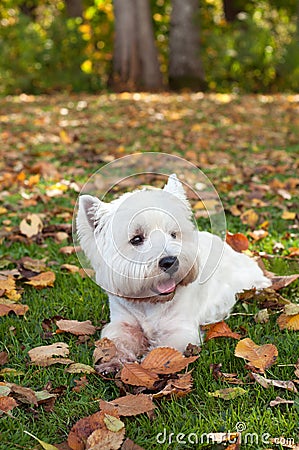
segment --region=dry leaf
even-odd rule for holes
[[[287,286],[299,278],[299,274],[292,274],[294,275],[284,276],[275,276],[271,277],[271,281],[272,283],[271,288],[274,290],[278,290],[283,288]]]
[[[10,388],[12,393],[16,396],[17,400],[18,400],[23,403],[33,404],[33,405],[37,406],[38,403],[36,394],[35,393],[32,389],[28,388],[12,383],[6,383]]]
[[[0,303],[0,317],[8,315],[11,311],[12,312],[19,316],[22,315],[24,315],[29,309],[30,308],[26,305],[21,305],[13,303],[8,304],[4,304]]]
[[[73,363],[73,361],[65,358],[69,355],[69,350],[68,345],[62,342],[58,342],[47,346],[41,346],[34,348],[28,352],[29,357],[33,363],[42,366],[48,366],[53,364],[58,363],[66,364]]]
[[[33,277],[28,282],[24,282],[27,284],[33,286],[38,289],[41,289],[45,287],[53,287],[56,276],[55,278],[55,273],[51,271],[47,271]]]
[[[109,431],[118,432],[122,429],[123,429],[125,425],[124,424],[119,418],[105,413],[104,415],[104,419],[103,419],[106,426]]]
[[[19,406],[18,405],[14,398],[5,396],[0,396],[0,414],[1,416],[1,412],[7,413],[17,406]]]
[[[16,280],[10,275],[8,275],[0,278],[0,290],[2,293],[0,296],[4,295],[9,299],[13,301],[18,301],[21,297],[20,292],[19,294],[16,290]]]
[[[143,450],[145,449],[141,447],[132,441],[131,439],[127,438],[123,443],[121,447],[121,450]]]
[[[80,271],[78,270],[80,270],[78,266],[70,264],[63,264],[62,266],[61,264],[61,269],[64,269],[71,273],[76,273]]]
[[[254,317],[255,322],[258,323],[264,324],[268,322],[270,316],[268,311],[266,307],[265,309],[262,309],[255,314]]]
[[[88,365],[79,363],[74,363],[65,369],[66,374],[67,373],[96,373],[95,369]]]
[[[226,241],[235,251],[240,252],[247,250],[249,245],[249,242],[247,238],[244,234],[240,233],[233,234],[229,232],[227,232],[226,237]]]
[[[240,387],[235,387],[233,388],[228,388],[217,390],[213,392],[208,392],[208,395],[214,397],[220,398],[226,400],[231,400],[239,396],[243,395],[247,393],[247,391]]]
[[[156,408],[154,404],[149,396],[144,394],[140,394],[136,395],[129,394],[123,397],[120,397],[109,402],[103,401],[105,400],[100,400],[100,408],[103,412],[117,415],[118,416],[133,416],[147,412]]]
[[[28,214],[26,218],[21,221],[19,228],[21,233],[26,236],[26,237],[31,238],[41,232],[43,228],[43,224],[41,219],[40,218],[37,214]]]
[[[122,369],[121,374],[121,378],[122,382],[126,384],[138,386],[143,386],[153,390],[154,387],[154,383],[160,379],[157,374],[150,371],[142,367],[138,363],[134,362],[135,363],[126,363]]]
[[[78,336],[83,335],[93,335],[96,331],[96,329],[92,324],[90,320],[79,322],[81,321],[73,320],[67,320],[61,319],[56,322],[57,328],[58,326],[59,331],[68,332],[70,333]]]
[[[142,362],[141,365],[142,368],[158,374],[170,374],[174,373],[179,372],[185,368],[191,363],[198,359],[198,356],[184,357],[182,353],[177,350],[173,348],[167,347],[160,347],[152,350],[145,358]]]
[[[268,231],[261,229],[257,230],[255,230],[251,232],[248,233],[251,238],[255,240],[253,241],[258,241],[268,236]]]
[[[205,339],[207,341],[215,338],[222,337],[229,337],[235,339],[240,339],[241,335],[239,333],[233,332],[227,324],[223,321],[210,325],[206,334]]]
[[[72,428],[69,434],[67,442],[69,446],[72,450],[84,450],[86,445],[87,439],[96,429],[100,428],[105,426],[103,420],[104,415],[100,412],[96,412],[96,413],[87,417],[80,419]]]
[[[296,212],[284,211],[281,217],[282,219],[287,220],[294,220],[296,217]]]
[[[59,253],[65,254],[66,255],[70,255],[75,253],[81,250],[81,248],[80,247],[68,246],[64,246],[59,249]]]
[[[35,436],[27,431],[23,430],[25,431],[23,432],[27,434],[36,440],[42,446],[44,450],[57,450],[59,449],[55,446],[47,443],[39,439]]]
[[[107,338],[103,338],[95,342],[96,347],[93,354],[94,363],[96,364],[99,363],[103,363],[111,361],[115,356],[117,351],[115,344],[110,340]]]
[[[267,344],[260,346],[256,345],[250,338],[246,338],[238,342],[235,351],[235,356],[243,358],[249,362],[247,363],[251,366],[261,370],[263,372],[268,368],[275,363],[278,355],[278,351],[276,347],[272,344]]]
[[[298,331],[299,329],[299,314],[291,315],[285,314],[287,313],[283,313],[278,317],[277,321],[277,325],[278,323],[280,329],[282,330],[286,329],[294,331]]]
[[[0,365],[3,365],[7,363],[8,359],[8,353],[6,351],[2,351],[1,353],[0,351]]]
[[[294,400],[287,400],[280,397],[278,395],[275,399],[270,402],[270,406],[272,407],[275,406],[282,404],[294,404]]]
[[[172,378],[173,379],[168,380],[166,386],[162,390],[158,392],[153,394],[153,398],[167,397],[172,396],[178,397],[182,397],[186,395],[191,392],[193,383],[192,377],[190,372],[188,372],[183,374],[179,374],[176,379]]]
[[[96,430],[88,437],[86,446],[86,450],[118,450],[123,442],[125,434],[125,428],[122,428],[119,432],[114,432],[104,428],[101,428]]]
[[[258,374],[254,373],[252,373],[253,378],[262,386],[265,388],[270,388],[268,387],[273,386],[289,390],[289,391],[297,393],[298,392],[296,387],[292,381],[288,381],[276,380],[268,379]]]
[[[245,211],[241,214],[240,218],[243,224],[247,225],[251,228],[254,228],[258,221],[258,214],[252,209],[250,209]]]
[[[18,262],[18,265],[21,264],[23,268],[24,268],[31,271],[39,273],[47,270],[47,266],[45,262],[45,258],[41,260],[35,259],[33,259],[27,256],[24,256],[26,257],[22,257]]]

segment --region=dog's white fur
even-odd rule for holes
[[[163,189],[155,190],[144,189],[125,194],[108,204],[88,195],[79,196],[79,208],[77,218],[77,231],[81,246],[96,273],[96,282],[108,292],[110,307],[110,323],[103,328],[102,337],[107,337],[115,342],[118,353],[112,362],[100,365],[99,370],[113,370],[126,361],[133,361],[152,347],[169,346],[183,351],[189,343],[200,344],[199,325],[220,321],[228,315],[236,300],[236,294],[244,289],[268,287],[270,283],[256,263],[246,255],[236,252],[218,237],[208,232],[198,232],[191,220],[191,210],[183,188],[177,177],[172,175]],[[159,261],[165,256],[174,256],[178,258],[179,264],[177,271],[171,275],[159,266]],[[138,247],[129,241],[137,234],[143,235],[144,240]],[[176,288],[170,287],[171,293],[167,291],[168,282],[174,284]]]

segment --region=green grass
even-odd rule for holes
[[[165,97],[159,108],[155,99],[137,105],[117,97],[117,101],[104,97],[98,102],[97,97],[88,97],[88,112],[70,111],[70,119],[78,117],[88,121],[88,125],[66,126],[66,130],[71,136],[77,134],[71,147],[50,137],[59,133],[59,109],[67,104],[67,98],[58,96],[49,108],[47,97],[29,106],[16,100],[5,99],[2,115],[13,115],[17,107],[23,119],[3,128],[11,133],[2,150],[7,158],[20,142],[26,147],[25,172],[30,172],[30,165],[42,158],[43,152],[52,151],[51,159],[63,177],[83,182],[110,153],[120,156],[115,148],[125,146],[125,154],[135,150],[166,151],[184,155],[189,149],[208,156],[209,162],[203,162],[203,169],[217,188],[226,210],[228,229],[232,232],[249,232],[248,227],[228,212],[234,202],[250,207],[250,183],[269,184],[274,177],[285,182],[294,176],[297,165],[295,139],[299,137],[298,127],[289,135],[274,136],[275,115],[268,121],[266,116],[260,130],[248,129],[247,124],[251,119],[246,97],[237,99],[229,108],[208,97],[202,102],[188,98],[177,103],[175,96]],[[46,368],[29,365],[28,351],[35,346],[50,344],[61,340],[69,344],[71,358],[78,362],[92,365],[93,342],[100,337],[100,331],[84,344],[78,344],[76,338],[66,334],[47,336],[42,327],[42,320],[58,315],[68,319],[91,320],[94,325],[101,325],[109,316],[106,295],[89,279],[83,279],[77,274],[64,273],[59,266],[65,262],[79,264],[75,256],[63,256],[58,249],[66,243],[59,245],[47,238],[42,244],[10,242],[9,236],[1,239],[1,254],[16,260],[24,256],[40,259],[46,257],[56,275],[55,287],[38,290],[25,285],[21,301],[30,308],[25,317],[8,316],[0,318],[0,349],[9,352],[9,361],[6,366],[20,371],[24,374],[4,379],[40,391],[49,381],[54,389],[64,385],[64,394],[58,397],[52,412],[46,412],[42,406],[34,408],[24,404],[13,410],[13,418],[6,415],[0,416],[0,450],[32,449],[39,447],[23,430],[29,431],[40,439],[53,444],[66,440],[71,427],[79,419],[98,410],[98,398],[110,400],[120,395],[114,382],[103,380],[95,375],[87,375],[88,384],[79,394],[72,390],[80,375],[64,373],[65,366],[56,365]],[[188,434],[199,437],[204,433],[235,431],[237,423],[242,422],[246,427],[245,433],[256,433],[241,448],[255,450],[278,447],[268,443],[266,433],[273,438],[281,436],[298,440],[299,395],[271,387],[267,390],[256,383],[248,382],[244,361],[234,356],[235,341],[231,339],[216,339],[204,344],[200,357],[193,365],[194,389],[186,398],[157,401],[156,417],[153,421],[145,415],[124,419],[128,437],[146,449],[224,448],[206,443],[196,445],[188,442]],[[228,323],[235,332],[244,327],[248,336],[258,344],[274,343],[279,351],[278,362],[267,371],[267,377],[283,380],[294,380],[294,366],[299,356],[299,341],[297,332],[281,331],[276,323],[277,314],[273,314],[267,324],[256,324],[252,316],[259,310],[256,302],[245,306],[239,301]],[[298,200],[292,190],[292,200],[282,200],[274,189],[270,189],[266,196],[267,206],[256,208],[261,221],[269,220],[269,235],[264,239],[250,245],[250,250],[263,250],[272,255],[275,242],[281,242],[286,247],[276,258],[266,262],[267,268],[281,274],[298,272],[298,261],[280,258],[288,253],[288,248],[299,246],[296,222],[283,220],[281,216],[283,210],[298,211]],[[45,223],[60,223],[59,210],[73,207],[77,194],[69,189],[62,197],[48,199],[43,197],[45,188],[55,181],[44,179],[32,191],[41,195],[36,206],[24,207],[20,192],[20,185],[14,184],[1,188],[9,193],[1,198],[9,213],[0,216],[0,221],[10,219],[14,228],[28,212],[46,213]],[[227,382],[213,380],[209,365],[222,362],[222,372],[236,372],[245,383],[246,394],[230,401],[210,397],[207,393],[230,386]],[[214,126],[209,149],[198,150],[196,138],[190,132],[192,124],[204,122]],[[166,113],[168,108],[182,114],[178,121],[150,122],[151,114],[147,111],[149,106]],[[243,134],[221,125],[223,116],[238,113],[241,103],[243,108],[240,120]],[[298,282],[282,290],[282,294],[291,301],[298,302]],[[268,403],[278,395],[296,401],[295,405],[284,405],[271,408]],[[45,128],[34,122],[42,111],[50,116],[51,125]],[[49,137],[49,144],[34,142],[33,137],[42,131]],[[164,433],[165,428],[167,436],[165,443],[157,443],[157,433]],[[175,440],[178,433],[184,433],[186,442],[182,445]],[[273,165],[275,171],[259,170],[260,165]],[[231,191],[244,190],[235,200],[231,195]],[[202,218],[199,222],[201,228],[208,227],[208,222]],[[11,166],[1,165],[2,174],[9,171]],[[262,142],[256,152],[256,141],[260,134]],[[223,182],[233,184],[228,191],[223,188]],[[226,144],[228,137],[235,140],[231,147]],[[288,148],[281,148],[284,137]],[[230,162],[223,163],[224,152]],[[281,172],[280,166],[286,162],[287,167]],[[283,156],[274,155],[274,151],[283,152]],[[24,153],[18,152],[18,157],[21,161]],[[194,115],[183,112],[189,108]],[[276,107],[282,108],[279,98]],[[170,134],[162,134],[170,128]],[[199,107],[204,114],[198,115]],[[139,121],[134,127],[132,120]],[[257,170],[258,180],[254,179]],[[101,113],[99,125],[99,106]]]

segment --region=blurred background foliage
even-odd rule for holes
[[[111,71],[113,51],[114,18],[112,0],[83,0],[82,17],[69,17],[67,2],[60,0],[2,0],[0,4],[0,94],[16,94],[23,92],[36,94],[60,91],[76,91],[97,92],[106,88]],[[201,42],[201,56],[204,68],[207,90],[222,92],[267,92],[290,91],[295,92],[299,90],[299,0],[254,0],[240,1],[234,17],[225,17],[223,0],[200,0],[200,16],[195,18],[198,24]],[[167,84],[168,52],[168,40],[171,6],[171,0],[151,0],[151,5],[157,46],[159,50],[161,68]],[[238,6],[238,0],[233,3]]]

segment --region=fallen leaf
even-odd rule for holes
[[[261,229],[257,230],[255,230],[248,233],[250,237],[256,241],[256,242],[262,239],[263,239],[269,235],[268,231]]]
[[[88,365],[79,363],[73,363],[65,369],[65,372],[70,373],[96,373],[95,369]]]
[[[288,381],[276,380],[268,379],[258,374],[254,373],[252,373],[253,378],[262,386],[267,389],[271,386],[277,387],[289,390],[289,391],[297,393],[298,392],[296,387],[292,381]]]
[[[78,270],[80,270],[78,266],[70,264],[63,264],[62,266],[61,264],[61,269],[64,269],[71,273],[76,273],[80,271]]]
[[[45,287],[52,287],[54,286],[55,278],[55,273],[51,271],[47,271],[35,276],[30,279],[30,281],[24,282],[27,284],[33,286],[38,289],[41,289]]]
[[[86,446],[87,439],[95,430],[100,428],[104,426],[103,418],[104,416],[102,412],[97,412],[89,416],[83,418],[76,422],[74,426],[72,427],[68,437],[67,443],[72,450],[85,450]]]
[[[49,450],[57,450],[59,449],[55,446],[47,443],[37,438],[37,437],[25,430],[24,429],[24,433],[28,434],[30,436],[35,439],[35,440],[39,442],[39,444],[44,448],[42,449]]]
[[[270,402],[270,406],[272,407],[275,406],[282,404],[294,404],[294,400],[287,400],[280,397],[278,395],[275,399]]]
[[[5,396],[0,396],[0,414],[1,416],[1,412],[7,413],[17,406],[19,406],[18,405],[14,398]]]
[[[208,395],[214,397],[220,398],[226,400],[231,400],[239,396],[243,395],[247,393],[247,391],[240,387],[235,387],[233,388],[228,388],[217,390],[213,392],[208,392]]]
[[[2,351],[1,353],[0,351],[0,365],[3,365],[7,363],[8,359],[8,353],[6,351]]]
[[[104,416],[104,422],[108,430],[115,432],[119,432],[120,430],[124,428],[125,425],[124,424],[119,418],[105,413]]]
[[[90,320],[79,322],[81,321],[73,320],[67,320],[61,319],[56,322],[56,324],[59,330],[56,331],[70,332],[69,333],[79,336],[82,335],[93,335],[96,331],[96,329],[92,324]]]
[[[126,363],[122,369],[121,374],[121,379],[123,383],[131,385],[139,386],[143,386],[153,390],[155,382],[159,380],[159,378],[157,374],[150,371],[144,368],[140,364],[133,362],[135,363]]]
[[[21,297],[20,293],[17,292],[16,287],[16,280],[11,275],[5,276],[4,274],[4,276],[0,278],[0,290],[2,293],[0,296],[4,295],[9,299],[13,301],[18,301]]]
[[[107,338],[103,338],[95,342],[96,347],[93,354],[93,359],[95,364],[99,363],[109,362],[115,356],[117,351],[115,345],[112,341]]]
[[[222,363],[217,363],[219,364],[210,364],[210,369],[215,380],[220,380],[225,381],[232,384],[244,384],[244,382],[238,378],[238,377],[237,373],[225,373],[221,371]]]
[[[23,403],[32,404],[36,406],[38,403],[37,398],[35,393],[32,389],[25,387],[12,383],[6,383],[10,388],[12,393],[15,394],[17,400],[18,400]]]
[[[299,274],[292,274],[294,275],[284,276],[275,276],[271,277],[271,281],[272,283],[271,288],[274,290],[278,290],[283,288],[287,286],[295,281],[299,278]]]
[[[239,341],[235,349],[235,356],[242,358],[248,361],[249,365],[256,368],[261,370],[263,372],[275,363],[278,355],[278,351],[276,347],[272,344],[267,344],[260,346],[256,345],[250,338],[246,338],[240,341]]]
[[[198,356],[184,357],[182,353],[177,350],[173,348],[167,347],[159,347],[152,350],[145,358],[141,363],[142,368],[158,374],[170,374],[174,373],[179,372],[187,367],[191,363],[198,359]]]
[[[294,220],[296,217],[296,212],[284,211],[281,217],[282,219],[287,220]]]
[[[86,450],[118,450],[123,442],[125,434],[125,428],[122,428],[119,432],[114,432],[104,428],[101,428],[96,430],[88,437],[86,445]]]
[[[28,214],[26,218],[22,220],[19,227],[21,234],[25,235],[26,237],[31,238],[41,232],[43,228],[43,223],[39,216],[36,214]]]
[[[277,325],[278,323],[280,329],[282,330],[286,329],[294,331],[298,331],[299,329],[299,314],[291,315],[284,313],[282,313],[277,319]]]
[[[143,450],[145,449],[141,447],[132,441],[131,439],[127,438],[123,443],[121,447],[121,450]]]
[[[247,250],[249,245],[249,241],[245,235],[241,233],[237,233],[233,234],[229,232],[227,232],[226,237],[226,241],[235,251],[240,252]]]
[[[22,305],[13,303],[9,304],[4,304],[0,303],[0,316],[5,316],[12,312],[19,316],[21,315],[25,315],[25,314],[29,309],[28,305]]]
[[[26,257],[22,257],[18,262],[17,260],[18,265],[20,265],[24,268],[28,270],[30,270],[37,273],[43,272],[47,270],[47,266],[45,262],[45,259],[40,260],[36,259],[33,259],[27,256],[24,256]]]
[[[177,397],[182,397],[186,395],[191,392],[193,383],[192,377],[190,372],[185,373],[177,375],[177,378],[172,378],[168,380],[166,386],[161,390],[151,395],[154,398],[168,397],[172,396]]]
[[[69,355],[69,350],[68,345],[62,342],[58,342],[47,346],[42,346],[36,347],[29,351],[28,354],[30,358],[32,363],[42,366],[48,366],[57,363],[68,364],[73,363],[73,361],[65,357]]]
[[[103,401],[105,400],[100,400],[100,408],[103,412],[108,413],[112,413],[118,416],[133,416],[154,410],[155,406],[151,399],[148,395],[144,394],[140,394],[134,395],[129,393],[128,395],[115,399],[109,402]]]
[[[227,324],[223,321],[210,325],[206,334],[205,339],[207,341],[215,338],[222,337],[229,337],[235,339],[240,339],[241,335],[239,333],[233,332]]]
[[[269,313],[267,309],[263,309],[259,311],[254,316],[254,318],[255,322],[258,323],[264,324],[268,322],[270,317]]]
[[[81,250],[81,248],[80,247],[70,246],[64,246],[66,247],[61,247],[58,252],[66,255],[70,255],[75,253]]]
[[[240,218],[243,224],[247,225],[251,228],[254,228],[257,223],[259,218],[257,213],[252,209],[250,209],[245,211],[241,214]]]

